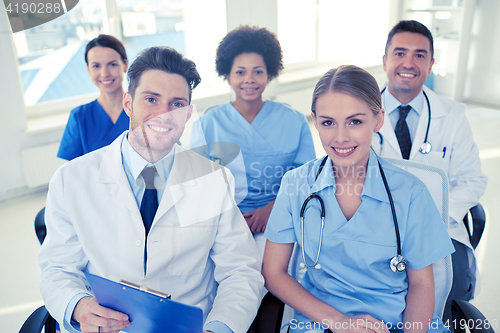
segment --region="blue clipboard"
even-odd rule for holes
[[[125,282],[118,283],[86,272],[84,272],[86,277],[95,296],[100,305],[119,311],[128,315],[132,324],[122,332],[131,333],[183,333],[187,332],[198,333],[203,333],[203,313],[201,309],[170,300],[168,295],[152,291],[136,288],[133,284]]]

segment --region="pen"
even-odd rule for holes
[[[444,158],[446,153],[446,147],[444,147],[443,150],[443,154],[442,158]]]

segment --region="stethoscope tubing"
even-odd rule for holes
[[[318,269],[322,267],[318,262],[321,251],[323,235],[325,215],[325,207],[324,202],[320,195],[316,192],[311,193],[304,201],[300,211],[301,237],[302,245],[301,247],[304,266],[309,269]],[[308,204],[312,199],[317,199],[321,206],[321,224],[320,235],[317,254],[314,262],[312,265],[308,265],[306,259],[304,247],[304,221],[305,211]],[[395,229],[397,244],[397,256],[392,259],[390,264],[391,268],[394,272],[401,272],[406,269],[400,270],[397,268],[399,263],[403,263],[406,268],[406,261],[402,256],[400,234],[394,202],[389,187],[384,171],[379,161],[377,161],[384,185],[388,196]],[[316,182],[329,156],[325,156],[322,161],[318,169],[315,179]],[[395,260],[396,270],[392,267]]]
[[[304,220],[305,210],[309,201],[313,199],[317,199],[320,203],[321,207],[321,224],[319,244],[318,246],[319,250],[317,254],[316,258],[312,266],[309,266],[306,261],[304,248],[302,245],[302,253],[304,265],[305,267],[310,269],[313,268],[321,268],[318,265],[320,251],[322,244],[324,225],[325,213],[325,209],[324,202],[320,196],[314,191],[304,202],[301,208],[300,214],[301,230],[301,240],[304,245]],[[315,180],[316,181],[324,166],[327,160],[328,155],[322,161],[317,172]]]
[[[425,154],[429,153],[432,148],[431,144],[428,141],[428,136],[430,128],[431,120],[431,116],[432,112],[431,111],[431,107],[429,99],[425,91],[423,90],[422,90],[424,97],[425,97],[428,108],[428,122],[425,136],[424,141],[421,146],[427,145],[430,147],[429,151],[425,152],[422,148],[418,150],[422,153]],[[383,141],[383,137],[381,133],[380,132],[376,132],[380,139],[380,150],[382,150]],[[382,94],[385,92],[386,88],[385,86],[380,93]]]
[[[397,245],[397,253],[399,257],[401,254],[401,249],[400,234],[399,229],[395,207],[391,193],[388,184],[385,174],[379,161],[378,163],[379,169],[381,174],[386,191],[387,192],[391,208],[396,235]]]

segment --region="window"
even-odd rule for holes
[[[359,66],[367,66],[381,63],[388,31],[390,0],[384,0],[379,1],[365,0],[349,1],[341,0],[278,0],[278,33],[283,48],[285,64],[313,61],[317,63],[355,64]]]
[[[39,26],[14,34],[21,78],[24,92],[25,104],[30,107],[41,103],[91,94],[97,94],[98,90],[89,78],[84,60],[84,53],[86,44],[101,33],[110,33],[123,41],[130,63],[134,59],[138,52],[147,47],[154,46],[170,46],[176,49],[195,62],[202,77],[202,83],[195,91],[196,97],[224,93],[229,91],[228,85],[216,76],[214,68],[216,47],[227,31],[225,5],[225,0],[153,0],[145,1],[127,0],[123,1],[107,0],[80,0],[76,6],[66,14]],[[118,6],[116,16],[110,13]],[[207,31],[208,26],[211,33],[199,33]]]
[[[92,0],[80,0],[78,4],[66,14],[46,23],[14,34],[14,39],[16,47],[20,73],[24,91],[25,103],[28,106],[57,99],[72,97],[84,94],[94,93],[98,91],[88,76],[84,61],[84,52],[87,40],[96,37],[103,29],[100,2]]]
[[[278,0],[278,33],[283,52],[285,64],[289,64],[314,61],[316,60],[316,0]]]
[[[122,24],[123,41],[130,61],[134,59],[138,52],[147,47],[154,46],[171,46],[195,62],[202,78],[202,82],[194,92],[195,98],[228,92],[230,87],[217,77],[214,68],[216,47],[227,31],[226,23],[225,0],[177,0],[159,1],[151,0],[146,2],[132,1],[117,1],[118,8]]]

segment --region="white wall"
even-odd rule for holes
[[[15,47],[13,43],[11,30],[7,15],[4,10],[0,10],[0,120],[0,201],[32,190],[28,188],[23,168],[22,157],[22,151],[25,149],[57,142],[62,138],[63,127],[57,128],[51,131],[42,133],[28,132],[26,113],[23,99],[22,86],[18,70],[18,64],[15,55]]]
[[[468,65],[464,97],[466,101],[493,105],[500,107],[500,7],[500,1],[496,0],[478,0],[475,7],[472,31],[471,44]]]
[[[26,119],[20,79],[17,66],[17,61],[14,56],[14,47],[11,30],[7,15],[5,10],[0,10],[0,71],[1,75],[0,86],[0,99],[1,103],[0,108],[0,141],[1,151],[0,174],[0,197],[4,196],[10,191],[15,188],[22,187],[25,183],[20,160],[20,152],[25,140]]]

